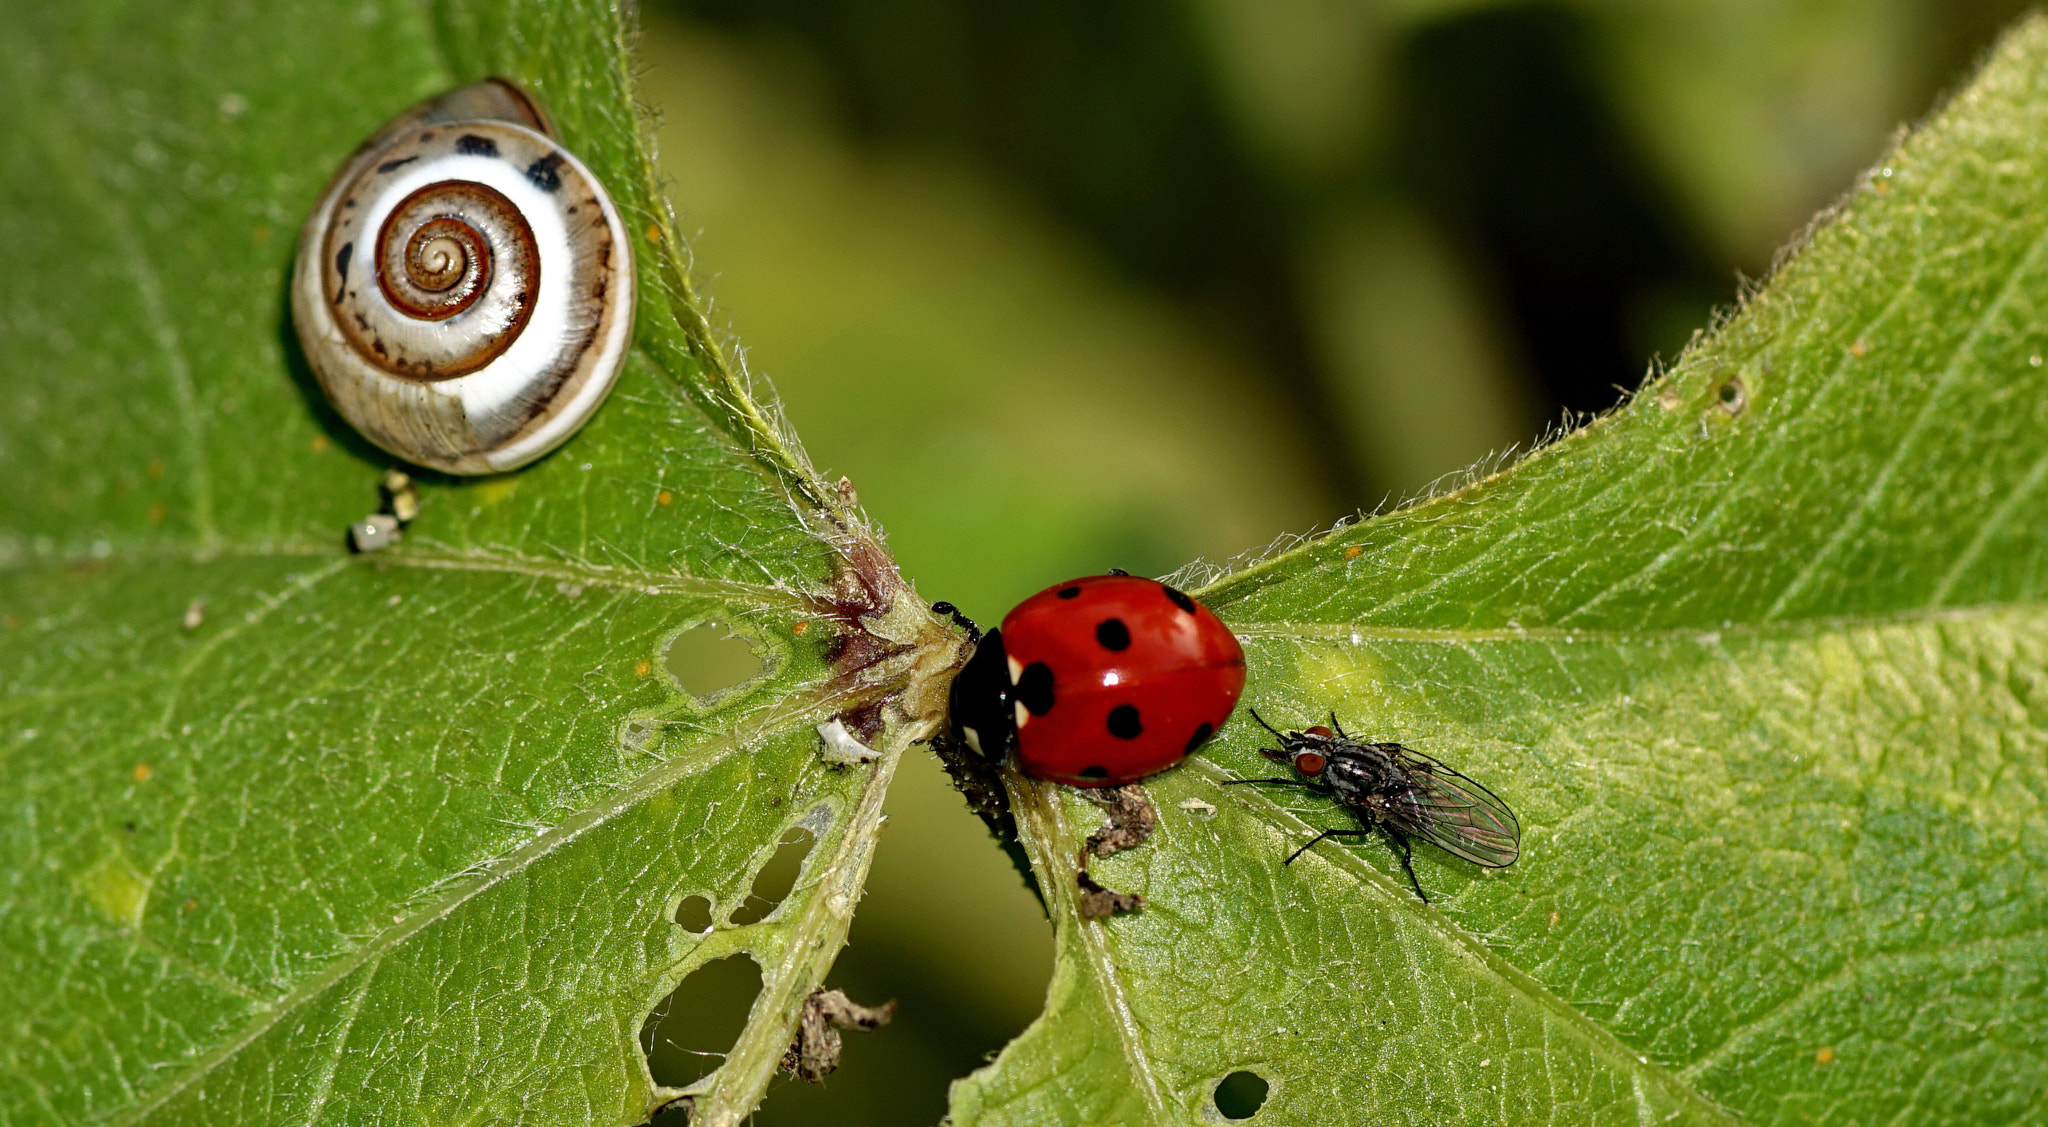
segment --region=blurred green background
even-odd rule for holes
[[[662,168],[717,323],[735,335],[823,472],[850,476],[918,590],[989,622],[1032,590],[1113,566],[1159,575],[1200,557],[1218,561],[1423,492],[1434,482],[1611,405],[1678,350],[1906,125],[1961,81],[2022,0],[1120,0],[645,0],[641,97],[658,116]],[[1050,970],[1050,932],[1031,894],[923,753],[911,754],[890,800],[891,822],[834,983],[866,1003],[895,996],[904,1007],[888,1030],[850,1037],[843,1067],[821,1087],[781,1082],[756,1118],[759,1124],[936,1124],[947,1081],[977,1066],[1037,1014]],[[695,976],[651,1033],[657,1078],[678,1082],[704,1072],[755,981],[737,965]]]

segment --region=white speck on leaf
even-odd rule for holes
[[[835,718],[817,726],[817,730],[823,742],[822,757],[829,763],[837,765],[852,765],[869,763],[877,758],[878,752],[857,740],[839,719]]]

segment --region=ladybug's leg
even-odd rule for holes
[[[947,616],[958,626],[967,632],[969,645],[978,643],[983,635],[978,625],[952,604],[946,601],[932,603],[931,608],[933,613]]]
[[[1422,890],[1412,867],[1412,847],[1407,836],[1389,825],[1381,823],[1378,829],[1386,835],[1390,842],[1398,851],[1400,860],[1418,897],[1425,903],[1429,902],[1429,898]]]

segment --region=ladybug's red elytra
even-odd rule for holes
[[[1214,613],[1178,590],[1154,580],[1116,574],[1077,579],[1051,587],[1023,601],[983,638],[950,689],[952,717],[960,738],[984,756],[999,762],[1014,750],[1024,771],[1038,777],[1082,787],[1112,786],[1136,781],[1174,765],[1208,739],[1230,717],[1245,681],[1245,657],[1240,643]]]

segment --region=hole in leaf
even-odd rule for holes
[[[641,1029],[641,1045],[656,1085],[682,1088],[714,1072],[746,1026],[747,1018],[762,985],[759,966],[747,955],[734,955],[707,963],[688,975],[650,1015]],[[673,1112],[664,1115],[663,1122],[676,1123]]]
[[[798,825],[785,832],[774,855],[756,874],[750,894],[744,902],[733,911],[730,921],[733,926],[742,926],[758,922],[773,912],[792,890],[800,874],[803,864],[815,842],[815,835],[809,830]]]
[[[1732,375],[1720,387],[1717,392],[1718,407],[1728,415],[1732,417],[1741,415],[1747,404],[1746,386],[1740,377]]]
[[[808,1125],[851,1127],[938,1124],[948,1112],[948,1087],[958,1078],[984,1065],[1042,1014],[1052,973],[1054,935],[1041,906],[979,818],[970,813],[934,755],[905,755],[886,801],[889,823],[877,849],[867,891],[854,918],[849,945],[837,956],[827,982],[861,1002],[897,999],[898,1009],[888,1028],[873,1034],[847,1034],[842,1066],[821,1084],[806,1084],[786,1075],[772,1086],[756,1122],[758,1127]],[[825,820],[807,821],[823,835]]]
[[[674,917],[675,922],[684,929],[694,934],[708,933],[712,929],[714,922],[711,914],[712,904],[706,896],[694,895],[683,899],[676,910]]]
[[[663,737],[663,727],[660,721],[651,719],[636,719],[626,723],[621,730],[620,742],[625,750],[636,753],[650,753],[658,751]]]
[[[1257,1114],[1266,1100],[1269,1092],[1269,1082],[1251,1071],[1240,1070],[1227,1075],[1217,1085],[1213,1098],[1217,1110],[1226,1119],[1237,1121],[1248,1119]]]
[[[763,663],[744,639],[733,635],[720,623],[707,622],[683,631],[669,643],[665,661],[667,669],[685,691],[699,697],[709,697],[746,681],[762,672]]]

